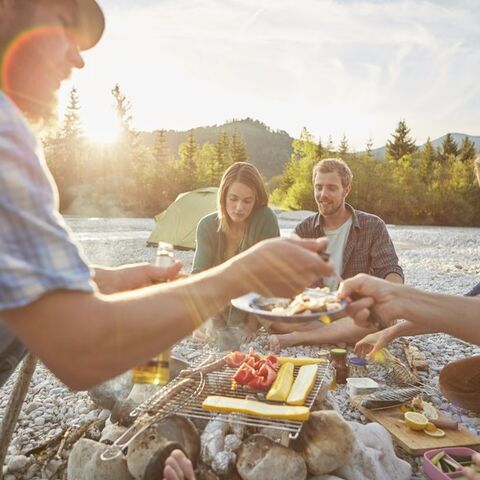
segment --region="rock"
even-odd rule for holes
[[[256,434],[249,437],[242,445],[238,452],[237,463],[237,470],[243,480],[303,480],[307,478],[307,469],[303,456],[293,450],[277,444],[272,440],[265,436]]]
[[[110,444],[114,443],[127,429],[127,428],[121,425],[109,423],[111,424],[106,425],[102,432],[100,440],[101,443]]]
[[[74,446],[68,458],[67,473],[67,480],[133,480],[128,471],[127,464],[124,456],[122,455],[112,460],[106,461],[101,460],[100,456],[105,449],[105,445],[88,439],[80,439]]]
[[[224,445],[225,451],[227,451],[236,452],[240,447],[242,443],[241,439],[234,434],[229,434],[225,436]]]
[[[353,454],[350,461],[346,464],[332,473],[346,480],[369,480],[374,479],[407,480],[411,479],[412,468],[408,463],[398,458],[395,454],[391,438],[387,430],[378,423],[372,423],[365,425],[353,422],[348,422],[355,434],[355,442],[353,448]]]
[[[98,385],[88,392],[89,395],[93,402],[100,408],[112,410],[116,402],[126,399],[132,389],[131,372],[125,372],[125,373]]]
[[[224,451],[217,453],[212,462],[212,470],[219,475],[226,476],[232,474],[236,459],[236,454],[230,451]]]
[[[7,465],[8,469],[8,472],[15,472],[22,471],[28,465],[30,461],[29,460],[26,456],[22,455],[15,455],[9,458]]]
[[[198,432],[191,421],[184,417],[172,415],[153,425],[133,440],[128,449],[127,460],[128,469],[135,480],[142,480],[143,476],[150,461],[155,455],[163,455],[158,451],[164,451],[169,448],[169,444],[173,442],[180,445],[195,467],[200,453],[200,440]]]
[[[302,429],[298,438],[292,442],[292,448],[302,454],[307,466],[309,473],[316,475],[323,475],[331,472],[347,463],[353,454],[354,436],[353,432],[348,423],[336,412],[331,410],[329,411],[320,411],[312,412],[308,421],[304,424]]]

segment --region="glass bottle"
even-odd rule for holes
[[[166,350],[153,358],[145,364],[139,365],[132,370],[132,379],[133,383],[140,383],[157,385],[162,386],[168,383],[170,375],[170,350]],[[159,242],[157,249],[155,261],[155,265],[164,268],[166,268],[174,263],[174,252],[173,245],[165,242]]]
[[[357,357],[349,357],[349,377],[368,377],[368,366],[367,368],[368,363],[365,359]]]
[[[341,384],[345,384],[348,376],[347,353],[346,349],[340,348],[335,348],[330,351],[330,356],[335,372],[334,380],[336,385]]]

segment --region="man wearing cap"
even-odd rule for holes
[[[28,349],[37,356],[64,382],[73,389],[86,389],[146,361],[188,334],[208,318],[227,306],[231,299],[253,290],[269,295],[292,295],[322,276],[331,274],[333,267],[319,258],[318,252],[326,248],[326,241],[297,241],[276,239],[263,242],[224,264],[191,278],[155,285],[176,278],[181,266],[178,262],[165,270],[144,264],[113,269],[88,267],[58,210],[58,194],[31,126],[45,123],[52,114],[57,90],[74,68],[83,68],[84,64],[80,51],[93,47],[101,38],[104,28],[104,15],[95,0],[0,0],[0,305],[0,388]],[[165,479],[192,478],[191,469],[181,456],[165,469]]]
[[[51,115],[57,89],[73,68],[82,68],[84,64],[80,51],[94,46],[103,34],[104,15],[94,0],[0,0],[0,171],[0,387],[21,357],[25,345],[66,384],[75,389],[86,389],[145,361],[187,335],[202,322],[228,305],[231,299],[253,290],[269,295],[292,295],[322,276],[331,274],[333,266],[320,259],[317,253],[327,247],[325,241],[298,241],[275,239],[261,243],[224,264],[190,278],[154,285],[176,278],[181,266],[178,262],[166,269],[143,265],[129,266],[117,269],[89,268],[58,211],[57,192],[45,164],[42,152],[29,123],[39,124]]]

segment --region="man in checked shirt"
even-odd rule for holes
[[[312,177],[315,199],[319,212],[310,216],[296,226],[294,233],[301,238],[317,238],[326,236],[329,241],[328,251],[335,266],[337,277],[324,278],[324,284],[332,290],[336,290],[340,277],[346,279],[354,276],[359,273],[366,273],[396,283],[403,283],[404,278],[395,249],[384,222],[377,216],[355,209],[345,201],[351,190],[353,176],[351,170],[343,160],[335,158],[329,158],[320,161],[313,169]],[[274,334],[270,337],[271,348],[276,351],[289,346],[305,344],[321,345],[342,342],[354,342],[365,336],[365,329],[356,326],[350,318],[345,318],[326,326],[319,323],[299,324],[292,329],[292,325],[275,324],[269,327]]]

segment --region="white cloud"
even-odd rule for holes
[[[296,136],[303,125],[326,140],[330,133],[336,142],[344,132],[353,146],[362,150],[368,137],[372,135],[375,144],[383,144],[400,118],[405,118],[418,140],[423,142],[428,135],[434,138],[452,130],[479,135],[478,125],[480,62],[480,32],[478,25],[480,1],[383,1],[273,0],[146,1],[123,3],[105,0],[103,4],[107,14],[107,32],[99,47],[86,55],[87,68],[75,76],[86,112],[97,118],[100,105],[107,112],[111,103],[109,89],[117,81],[132,101],[137,127],[144,129],[167,128],[183,129],[248,116],[260,119],[272,127],[286,130]]]

